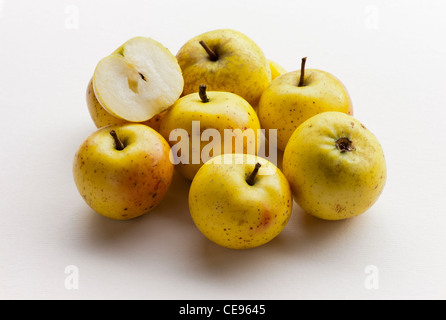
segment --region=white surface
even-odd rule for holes
[[[445,107],[446,44],[445,1],[260,1],[30,1],[0,0],[0,70],[1,150],[0,299],[357,299],[417,299],[446,298],[446,213],[445,181],[446,133]],[[291,71],[299,68],[301,57],[308,56],[307,67],[324,69],[338,76],[348,88],[354,102],[355,114],[379,139],[385,151],[388,165],[388,181],[381,198],[367,213],[354,219],[337,223],[324,222],[305,216],[296,205],[292,219],[279,237],[263,247],[245,251],[234,251],[218,247],[204,238],[193,225],[187,209],[188,182],[177,176],[166,198],[157,210],[135,221],[117,222],[103,218],[87,207],[75,188],[71,170],[74,153],[83,140],[95,130],[86,108],[85,89],[97,62],[129,38],[138,35],[150,36],[161,42],[175,54],[185,41],[197,34],[217,28],[234,28],[255,39],[268,56]],[[65,267],[75,265],[79,272],[79,290],[67,290]],[[369,265],[379,274],[377,290],[367,286]]]

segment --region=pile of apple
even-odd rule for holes
[[[204,33],[186,42],[175,56],[160,43],[150,38],[140,37],[132,38],[98,63],[87,89],[87,106],[97,129],[82,143],[75,156],[73,168],[74,181],[85,202],[96,212],[111,219],[124,220],[136,218],[153,210],[163,199],[170,187],[175,170],[191,182],[189,192],[189,211],[196,226],[209,240],[228,248],[243,249],[257,247],[274,239],[286,226],[291,216],[294,200],[307,213],[324,220],[342,220],[362,214],[374,204],[383,190],[386,179],[386,166],[383,151],[375,136],[353,116],[352,102],[344,85],[334,76],[321,70],[305,69],[306,58],[302,59],[301,70],[289,72],[267,58],[254,40],[237,31],[225,29]],[[244,135],[247,131],[260,132],[262,128],[270,141],[269,132],[276,132],[277,150],[283,152],[282,169],[257,153],[262,134]],[[230,144],[231,148],[223,148],[222,141],[214,141],[217,135],[223,135],[229,131],[242,137],[242,145]],[[181,139],[187,150],[175,149]]]

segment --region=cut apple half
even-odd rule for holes
[[[150,38],[142,37],[136,37],[129,40],[110,55],[100,60],[95,70],[93,78],[93,86],[96,97],[104,109],[116,117],[133,122],[139,122],[146,121],[170,107],[180,96],[183,90],[184,81],[180,67],[175,56],[160,43]]]

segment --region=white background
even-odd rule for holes
[[[0,0],[0,108],[1,112],[0,143],[0,213],[0,298],[9,299],[439,299],[446,298],[446,171],[445,167],[446,145],[446,44],[446,1],[259,1],[170,1],[77,1]],[[117,222],[99,216],[83,202],[72,180],[72,163],[75,152],[84,139],[96,129],[88,114],[85,97],[86,86],[98,61],[134,35],[149,36],[161,42],[174,53],[191,37],[217,28],[233,28],[246,34],[258,43],[268,58],[277,61],[290,71],[300,69],[300,58],[307,56],[307,67],[327,70],[342,80],[351,94],[357,118],[377,136],[385,151],[388,168],[387,184],[378,202],[362,216],[342,222],[325,222],[306,216],[296,205],[291,220],[283,232],[269,244],[252,250],[236,251],[218,247],[203,237],[195,227],[189,215],[187,201],[188,183],[177,175],[163,203],[152,213],[133,221]],[[79,289],[73,291],[66,287],[66,267],[72,265],[78,269]],[[369,267],[379,279],[377,288],[368,287]]]

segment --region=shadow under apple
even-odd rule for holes
[[[138,217],[131,220],[123,221],[114,220],[103,216],[88,208],[86,214],[89,216],[86,222],[86,239],[85,237],[86,244],[89,248],[102,247],[113,247],[118,243],[122,243],[126,241],[126,239],[133,238],[137,230],[144,220],[144,216]]]
[[[160,242],[160,237],[178,228],[184,229],[185,234],[189,228],[195,232],[193,222],[189,215],[188,206],[188,189],[191,183],[175,172],[173,178],[171,186],[163,199],[159,205],[151,211],[144,215],[130,220],[122,221],[115,220],[102,216],[90,208],[86,207],[87,212],[83,213],[86,217],[86,229],[87,236],[84,240],[86,241],[86,245],[89,249],[100,248],[110,250],[117,247],[126,248],[143,247],[148,244],[153,245]]]
[[[354,218],[340,221],[327,221],[316,218],[306,213],[299,207],[295,204],[291,218],[284,230],[275,238],[269,242],[256,248],[237,250],[225,248],[211,242],[203,236],[200,245],[196,247],[195,257],[204,271],[210,273],[215,277],[223,279],[233,273],[244,273],[253,268],[259,268],[259,266],[267,266],[274,259],[281,259],[285,256],[292,256],[313,257],[319,251],[321,255],[328,251],[333,251],[339,237],[348,237],[349,229],[354,227],[357,221]]]
[[[353,218],[344,220],[332,221],[323,220],[306,213],[295,203],[293,211],[293,214],[287,226],[284,230],[277,238],[272,241],[273,250],[286,254],[313,255],[316,250],[326,251],[332,249],[340,238],[344,237],[348,237],[349,231],[358,221]]]
[[[194,225],[189,213],[188,200],[189,189],[191,182],[175,170],[174,173],[171,185],[163,200],[153,212],[155,214],[161,216],[166,219],[173,220],[173,222],[178,223],[179,222],[186,225]],[[149,216],[152,213],[148,213]]]

